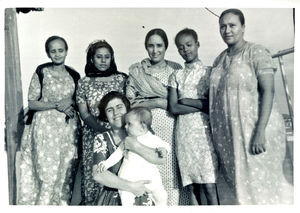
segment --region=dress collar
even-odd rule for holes
[[[185,61],[185,67],[188,69],[198,69],[198,68],[203,66],[203,64],[201,60],[199,58],[197,61],[190,63],[186,63]]]

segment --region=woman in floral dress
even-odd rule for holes
[[[195,196],[199,204],[204,204],[201,201],[200,190],[203,190],[207,200],[207,204],[211,205],[215,205],[219,204],[216,187],[217,167],[217,159],[211,138],[208,110],[208,104],[209,82],[210,69],[204,66],[198,57],[198,50],[200,45],[198,39],[197,33],[192,29],[187,28],[182,30],[176,35],[175,40],[176,45],[180,54],[185,61],[185,68],[181,70],[177,70],[170,75],[169,82],[169,91],[168,95],[169,107],[170,112],[177,116],[176,129],[176,152],[182,179],[183,186],[188,186]]]
[[[105,131],[109,128],[109,125],[99,120],[99,111],[98,106],[102,97],[110,91],[116,91],[123,92],[124,88],[124,83],[127,76],[123,73],[118,72],[117,69],[114,58],[114,52],[111,46],[105,40],[102,40],[91,43],[88,47],[85,70],[86,76],[79,80],[78,85],[76,100],[79,110],[81,118],[84,123],[83,127],[82,150],[82,173],[81,190],[82,200],[81,204],[86,205],[97,205],[97,200],[99,195],[100,185],[94,181],[92,176],[93,154],[93,141],[96,134]]]
[[[97,203],[99,205],[108,205],[112,206],[117,205],[122,205],[118,190],[127,191],[133,193],[136,197],[134,205],[154,205],[150,195],[148,196],[149,190],[145,185],[151,180],[128,181],[118,176],[118,172],[120,168],[121,162],[120,162],[103,172],[99,172],[99,163],[109,158],[112,153],[116,150],[121,143],[124,143],[127,149],[134,152],[153,164],[157,164],[165,161],[166,155],[160,157],[157,150],[146,146],[138,142],[136,138],[127,135],[125,127],[125,115],[130,108],[130,103],[126,97],[126,96],[118,92],[112,91],[104,96],[101,101],[99,106],[100,116],[101,120],[110,123],[111,129],[102,133],[97,134],[94,140],[93,167],[93,176],[96,181],[100,183],[101,186],[99,196]],[[134,146],[127,147],[127,141],[133,142]]]
[[[287,204],[293,202],[293,187],[288,182],[288,177],[292,174],[288,164],[289,160],[285,160],[286,151],[285,128],[282,116],[277,109],[277,105],[274,99],[274,76],[276,69],[268,50],[262,46],[244,40],[245,21],[243,13],[237,9],[230,9],[224,11],[221,15],[219,21],[220,29],[220,33],[224,41],[228,46],[216,59],[214,63],[210,79],[210,120],[212,128],[213,139],[218,155],[222,173],[226,182],[233,193],[234,197],[232,204]],[[287,173],[284,174],[283,166]]]
[[[17,203],[20,205],[65,205],[70,204],[76,168],[77,154],[79,118],[74,109],[75,104],[74,100],[77,82],[80,77],[78,73],[66,66],[64,64],[68,49],[67,43],[63,38],[56,36],[51,36],[46,42],[46,53],[53,63],[47,63],[39,66],[32,78],[29,89],[28,98],[29,102],[28,105],[29,109],[35,111],[30,124],[26,125],[22,138],[20,153],[20,176],[18,190],[18,199]],[[43,74],[43,80],[38,79]]]
[[[159,166],[162,177],[163,184],[168,193],[168,205],[188,205],[190,201],[189,193],[179,185],[180,181],[179,180],[180,176],[177,162],[175,152],[174,127],[175,123],[174,117],[167,111],[167,87],[170,74],[182,67],[178,64],[164,59],[165,53],[168,46],[168,41],[166,33],[161,29],[153,29],[147,33],[145,40],[145,47],[149,55],[149,59],[144,59],[142,62],[134,64],[129,68],[129,77],[126,86],[126,95],[133,106],[144,106],[150,108],[153,116],[153,120],[152,127],[156,135],[160,137],[170,145],[171,151],[167,158],[167,162],[163,165]]]

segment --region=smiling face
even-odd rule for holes
[[[53,63],[57,65],[64,64],[66,56],[67,56],[67,52],[65,44],[62,40],[58,39],[51,41],[48,46],[48,52],[47,54],[49,58],[50,58]]]
[[[117,129],[121,128],[124,124],[124,116],[127,112],[126,106],[125,105],[122,100],[118,98],[115,98],[108,102],[108,103],[105,109],[105,113],[108,121],[111,126],[113,129]]]
[[[105,71],[109,69],[111,63],[112,57],[110,52],[107,48],[103,47],[97,49],[92,59],[92,61],[95,67],[100,71]]]
[[[219,23],[220,29],[220,33],[225,43],[229,46],[233,46],[243,41],[245,26],[241,24],[241,22],[238,16],[232,13],[227,13],[220,19]]]
[[[151,62],[153,62],[153,64],[156,64],[161,62],[164,60],[165,54],[166,49],[165,44],[162,38],[158,35],[154,34],[155,35],[150,36],[147,42],[146,47],[148,54],[150,58]]]
[[[199,42],[195,40],[193,36],[189,34],[182,34],[178,39],[177,47],[179,53],[182,57],[187,63],[191,63],[197,60],[198,60],[198,54]]]

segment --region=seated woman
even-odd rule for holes
[[[122,142],[125,144],[125,148],[141,156],[146,160],[154,164],[158,164],[165,160],[166,156],[165,155],[159,156],[156,150],[139,143],[136,138],[127,136],[125,128],[124,116],[130,108],[130,104],[128,100],[125,96],[118,92],[113,91],[104,96],[101,101],[99,106],[100,114],[100,119],[109,123],[112,129],[97,135],[94,139],[94,144],[93,159],[94,163],[93,168],[93,176],[94,180],[101,184],[100,191],[97,201],[97,205],[121,205],[121,202],[118,190],[131,192],[140,199],[135,199],[135,205],[153,205],[152,201],[147,194],[151,191],[144,185],[151,182],[148,180],[141,180],[133,182],[121,178],[117,176],[121,163],[119,162],[107,170],[101,173],[97,169],[98,163],[107,159],[118,147]],[[134,141],[134,146],[131,145],[130,148],[126,146],[127,141]]]

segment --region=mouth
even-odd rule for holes
[[[183,55],[187,58],[191,57],[193,55],[190,53],[186,53]]]
[[[120,116],[118,116],[113,118],[115,119],[113,120],[118,121],[122,119],[122,117]]]
[[[232,36],[224,36],[224,39],[232,39],[234,37]]]

